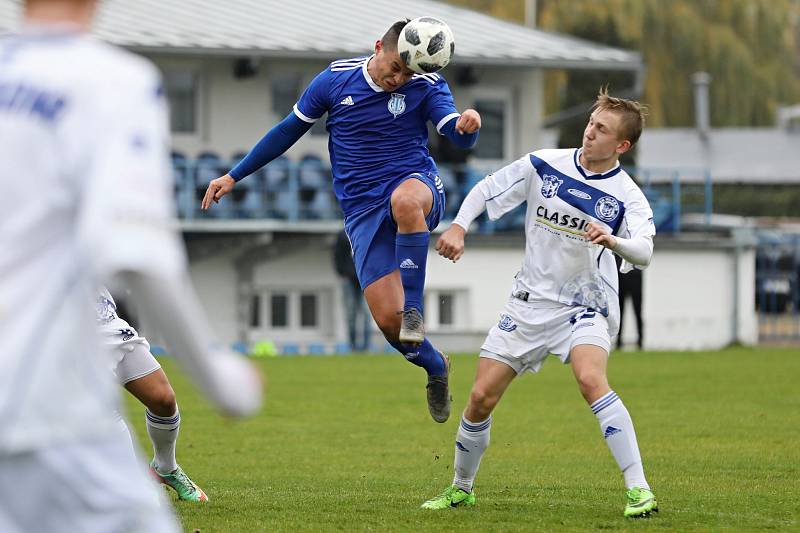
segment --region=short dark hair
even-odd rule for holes
[[[381,39],[382,44],[386,48],[393,50],[397,48],[398,39],[400,34],[403,29],[411,20],[407,18],[395,22],[386,32]]]

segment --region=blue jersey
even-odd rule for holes
[[[326,127],[329,133],[329,147],[335,193],[346,217],[380,203],[398,182],[412,173],[438,173],[427,147],[428,137],[427,122],[434,124],[438,132],[447,123],[459,116],[446,81],[438,74],[415,75],[405,84],[389,94],[373,82],[367,71],[370,56],[333,62],[311,82],[294,107],[294,113],[304,122],[314,122],[327,112],[328,116]]]

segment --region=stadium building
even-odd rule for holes
[[[488,170],[501,166],[534,149],[554,146],[554,136],[543,127],[543,74],[546,69],[622,70],[636,73],[636,93],[645,71],[639,54],[511,23],[476,12],[428,0],[377,0],[281,2],[274,0],[233,0],[217,3],[194,0],[103,1],[95,31],[98,37],[149,57],[162,69],[170,103],[176,199],[195,285],[222,340],[245,349],[261,340],[269,340],[285,353],[335,353],[346,337],[339,281],[333,269],[331,247],[342,222],[330,186],[326,133],[323,119],[281,158],[239,184],[233,193],[207,213],[199,212],[199,201],[210,179],[220,176],[273,125],[288,114],[305,85],[333,59],[369,55],[373,43],[395,19],[427,13],[447,20],[456,37],[456,59],[444,72],[460,109],[474,106],[484,118],[479,143],[469,155],[442,148],[434,131],[431,144],[448,193],[448,219],[453,217],[464,194]],[[754,310],[755,238],[747,232],[658,237],[654,261],[645,276],[646,349],[714,348],[737,342],[749,344],[757,341],[757,316]],[[426,322],[432,341],[446,350],[475,351],[491,325],[497,320],[523,255],[523,234],[517,228],[521,212],[495,224],[482,220],[468,242],[467,253],[457,266],[433,256],[428,263]],[[0,3],[0,32],[15,29],[19,19],[19,3]],[[141,327],[154,341],[158,338],[146,317],[137,317]],[[385,344],[376,329],[372,347],[382,352]],[[667,208],[666,221],[676,214]]]

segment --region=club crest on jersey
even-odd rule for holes
[[[606,222],[614,220],[619,213],[620,208],[616,199],[610,196],[604,196],[598,200],[595,206],[595,213],[597,217]]]
[[[564,180],[559,178],[554,175],[549,175],[545,174],[543,177],[543,182],[541,190],[542,195],[546,198],[551,198],[555,197],[559,188]]]
[[[397,93],[392,93],[389,101],[387,106],[390,113],[392,113],[395,118],[404,112],[406,108],[405,95]]]
[[[503,314],[498,324],[498,328],[502,330],[507,332],[511,332],[515,330],[517,326],[514,321],[509,315]]]

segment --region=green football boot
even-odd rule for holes
[[[476,498],[473,492],[468,493],[454,485],[449,487],[440,495],[423,503],[420,508],[434,510],[446,509],[451,507],[466,506],[474,506],[476,502]]]
[[[162,474],[156,471],[154,460],[150,465],[150,469],[157,481],[170,487],[175,490],[180,500],[198,502],[204,502],[208,501],[208,497],[200,487],[193,482],[179,466],[169,474]]]
[[[634,487],[627,491],[626,495],[628,502],[623,513],[625,517],[644,517],[649,516],[651,512],[658,512],[658,504],[652,491],[638,487]]]

